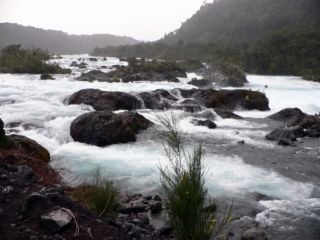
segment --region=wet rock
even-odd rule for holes
[[[45,195],[41,194],[35,192],[28,196],[24,201],[21,211],[23,217],[26,218],[30,217],[41,212],[51,206],[48,200]]]
[[[19,175],[26,179],[30,179],[34,177],[34,173],[32,168],[26,165],[19,165],[21,166],[17,166],[17,171]]]
[[[131,110],[140,109],[141,105],[140,101],[134,96],[127,93],[121,92],[112,92],[102,91],[98,89],[83,89],[71,95],[68,102],[70,104],[86,104],[92,106],[96,111],[107,110],[113,111],[116,110]]]
[[[207,120],[199,120],[195,119],[191,122],[197,126],[202,126],[206,127],[210,129],[213,129],[217,127],[217,126],[213,121]]]
[[[75,61],[73,61],[70,65],[70,67],[79,67],[79,64]]]
[[[233,113],[233,112],[227,110],[221,109],[216,109],[218,108],[214,109],[215,111],[221,118],[226,119],[230,118],[233,119],[242,119],[244,118],[238,115]]]
[[[280,139],[277,144],[283,146],[295,146],[295,144],[291,141],[287,139]]]
[[[40,220],[41,226],[51,233],[55,233],[60,232],[71,224],[73,218],[71,213],[70,210],[63,209],[59,208],[61,209],[54,210],[49,212],[42,215],[41,216]]]
[[[172,234],[173,232],[173,228],[167,225],[166,225],[161,228],[159,230],[160,235],[162,235],[167,236]]]
[[[262,231],[255,228],[250,228],[252,229],[249,229],[244,232],[242,237],[241,240],[268,240],[266,233]]]
[[[110,77],[108,73],[103,72],[99,70],[94,70],[84,73],[82,73],[80,77],[77,78],[77,80],[82,81],[86,81],[93,82],[91,81],[109,82],[120,82],[120,79],[115,77]]]
[[[240,144],[245,144],[245,141],[243,140],[241,140],[236,143]]]
[[[40,79],[43,80],[53,80],[56,79],[49,74],[41,74]]]
[[[195,86],[199,88],[212,88],[213,86],[213,82],[205,79],[192,79],[192,80],[187,83],[194,86]]]
[[[82,62],[78,65],[79,69],[85,69],[87,65],[86,63]]]
[[[203,68],[197,71],[197,74],[200,75],[205,79],[219,86],[226,87],[224,86],[240,87],[244,86],[244,84],[248,82],[245,75],[241,70],[234,66],[225,64],[210,64],[210,65]]]
[[[159,195],[155,195],[153,198],[154,201],[162,201],[162,199]]]
[[[91,57],[87,60],[97,62],[97,58]]]
[[[197,101],[203,106],[210,108],[221,108],[229,110],[239,109],[254,110],[258,110],[262,111],[269,110],[269,102],[265,94],[259,92],[248,90],[219,90],[219,91],[212,89],[193,89],[189,90],[181,89],[180,90],[182,97],[187,98],[193,98]]]
[[[271,120],[281,121],[285,123],[289,126],[294,126],[299,124],[306,116],[307,115],[300,110],[301,109],[295,108],[287,108],[269,116],[268,118],[273,119]]]
[[[290,128],[279,128],[274,130],[268,134],[266,135],[266,139],[274,141],[278,141],[282,140],[282,143],[285,144],[285,140],[288,142],[292,142],[296,140],[297,138],[301,138],[306,136],[306,132],[300,127],[294,127]]]
[[[307,136],[315,138],[320,137],[320,123],[318,124],[316,124],[312,125],[312,127],[308,129],[306,133],[307,133]]]
[[[0,138],[4,136],[5,135],[4,124],[4,123],[0,117]]]
[[[131,202],[127,204],[124,204],[120,210],[119,211],[120,213],[125,214],[137,213],[146,212],[148,207],[148,205],[141,202]]]
[[[46,163],[50,161],[50,155],[47,149],[46,149],[35,141],[28,138],[24,136],[12,134],[7,137],[11,140],[10,141],[14,142],[15,146],[19,147],[20,151],[22,149],[27,152],[29,152],[31,156],[39,158],[41,160]]]
[[[152,214],[156,214],[161,212],[162,210],[162,202],[160,201],[156,201],[151,203],[150,204],[150,210]]]
[[[141,115],[135,112],[126,112],[115,114],[109,111],[102,111],[96,112],[86,113],[76,118],[71,124],[70,133],[72,137],[75,141],[81,142],[98,146],[104,146],[117,143],[125,143],[137,140],[136,139],[136,134],[152,125],[152,123]]]

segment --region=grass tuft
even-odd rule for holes
[[[107,178],[102,176],[101,171],[98,169],[95,173],[92,179],[80,185],[74,189],[71,193],[71,197],[85,207],[94,212],[100,217],[104,217],[109,216],[113,217],[116,216],[120,207],[119,194],[118,190],[114,185],[112,181],[107,179]]]

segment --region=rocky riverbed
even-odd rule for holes
[[[54,75],[55,80],[41,80],[39,75],[0,74],[0,113],[5,125],[6,135],[19,134],[35,140],[47,149],[51,155],[50,166],[55,172],[59,172],[62,182],[68,186],[74,186],[88,177],[98,167],[104,170],[123,192],[130,196],[136,193],[143,193],[129,198],[133,201],[143,204],[148,213],[154,203],[153,197],[159,193],[159,182],[157,170],[160,163],[167,164],[157,136],[158,117],[173,113],[177,116],[181,130],[190,149],[202,141],[205,151],[205,163],[209,170],[207,183],[211,194],[223,209],[225,202],[234,202],[234,217],[238,219],[232,223],[221,238],[236,239],[255,237],[261,239],[319,239],[320,181],[319,173],[320,167],[319,130],[318,126],[320,107],[319,103],[320,87],[318,83],[307,82],[295,77],[257,76],[247,75],[248,82],[241,88],[229,87],[219,88],[215,82],[207,79],[211,84],[197,88],[189,82],[202,77],[192,73],[183,74],[171,73],[176,79],[165,81],[163,74],[161,81],[146,81],[146,76],[125,82],[118,81],[109,81],[76,79],[87,72],[99,70],[101,78],[113,70],[122,68],[128,64],[115,58],[96,58],[94,62],[85,55],[79,56],[65,56],[61,59],[57,60],[62,67],[70,67],[74,75]],[[147,234],[158,234],[164,222],[156,216],[148,219],[154,229],[145,226]],[[121,129],[112,138],[118,141],[97,141],[95,140],[113,128]],[[145,220],[145,211],[134,216],[126,216],[126,222],[134,222],[138,225]],[[79,126],[78,118],[86,120],[81,122],[83,131],[78,132],[76,137],[69,128],[73,125]],[[151,123],[137,128],[136,119],[143,119]],[[38,192],[40,188],[33,188],[20,198],[24,199],[33,192]],[[125,110],[132,111],[140,117],[127,116]],[[5,175],[17,175],[15,170],[11,172],[3,169]],[[3,183],[3,189],[10,185],[8,181]],[[107,111],[100,119],[100,110]],[[39,177],[40,184],[48,184]],[[82,141],[83,135],[88,140]],[[113,226],[117,235],[117,227]]]

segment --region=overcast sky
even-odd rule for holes
[[[10,22],[33,26],[48,29],[61,30],[69,33],[80,34],[106,33],[131,36],[140,40],[156,40],[162,37],[166,33],[168,33],[180,27],[181,23],[192,16],[198,10],[202,4],[204,0],[0,0],[0,22]]]

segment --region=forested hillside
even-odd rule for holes
[[[215,0],[212,4],[208,4],[201,7],[199,11],[192,16],[189,20],[182,24],[181,28],[176,31],[171,33],[164,37],[163,41],[170,44],[180,42],[178,41],[204,43],[221,41],[239,44],[240,43],[251,42],[265,36],[271,32],[299,26],[320,26],[320,0]]]
[[[126,57],[167,58],[180,59],[193,58],[205,61],[221,61],[239,65],[246,71],[251,73],[270,74],[301,75],[308,79],[320,81],[320,0],[217,0],[210,4],[206,4],[176,31],[169,34],[159,41],[151,43],[142,43],[131,46],[97,48],[93,51],[95,55],[104,55]]]
[[[21,25],[9,23],[0,23],[0,49],[13,44],[20,45],[25,48],[40,48],[48,50],[50,53],[65,54],[70,54],[87,53],[91,52],[94,47],[114,46],[137,43],[138,41],[132,38],[128,37],[116,36],[108,34],[82,35],[70,35],[60,31],[47,30],[31,27],[26,27]]]

